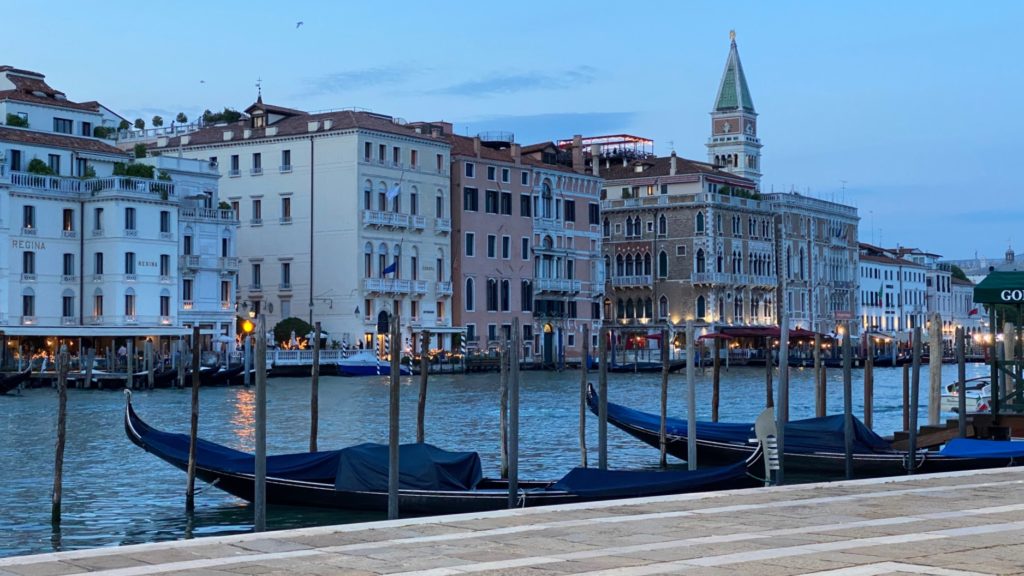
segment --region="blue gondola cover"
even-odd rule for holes
[[[457,491],[474,489],[483,477],[479,455],[475,452],[449,452],[429,444],[402,444],[399,450],[400,490],[448,490]],[[389,446],[381,444],[366,443],[340,450],[335,487],[338,490],[387,492],[388,488],[388,466]]]
[[[962,438],[956,438],[948,442],[940,451],[945,456],[969,458],[1019,458],[1024,457],[1024,441],[986,440]]]
[[[550,487],[553,489],[561,490],[584,497],[622,498],[659,493],[682,493],[709,489],[742,478],[746,475],[746,462],[742,461],[730,466],[691,471],[655,471],[603,470],[591,468],[575,468]]]

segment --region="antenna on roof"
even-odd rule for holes
[[[257,87],[258,91],[258,98],[261,98],[261,91],[262,81],[261,77],[258,77],[258,78],[255,85]]]

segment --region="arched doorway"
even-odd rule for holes
[[[555,358],[554,333],[555,331],[553,325],[549,322],[544,324],[543,329],[543,363],[546,365],[553,365]]]

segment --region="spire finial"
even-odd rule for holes
[[[257,87],[258,91],[258,98],[261,98],[261,93],[262,81],[261,77],[258,77],[258,78],[255,85]]]
[[[736,43],[735,42],[736,35],[735,30],[730,30],[729,34],[730,40],[732,43]]]

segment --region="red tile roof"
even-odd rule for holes
[[[303,112],[282,119],[268,126],[277,129],[276,135],[267,136],[265,128],[251,128],[251,122],[246,118],[233,123],[208,127],[186,135],[190,140],[184,147],[217,144],[234,144],[271,138],[329,133],[355,129],[359,129],[389,133],[429,141],[447,143],[447,137],[434,137],[427,133],[417,133],[415,127],[398,123],[389,116],[367,112],[346,110],[313,114]],[[181,136],[169,138],[166,148],[179,146]],[[318,121],[322,124],[316,132],[308,132],[308,122]],[[249,139],[242,140],[242,130],[251,129],[253,133]],[[234,131],[233,140],[225,141],[223,135],[225,131]],[[333,124],[330,129],[325,129],[322,123],[329,119]]]
[[[128,154],[124,151],[99,140],[95,139],[23,129],[4,127],[0,127],[0,141],[15,142],[30,145],[45,146],[63,148],[78,151],[84,151],[121,156],[127,158]]]
[[[46,83],[42,74],[25,70],[17,69],[6,65],[0,67],[0,73],[5,73],[8,80],[15,85],[14,89],[0,91],[0,100],[12,100],[59,107],[96,112],[99,108],[97,103],[78,103],[67,100],[64,93],[51,87]]]

